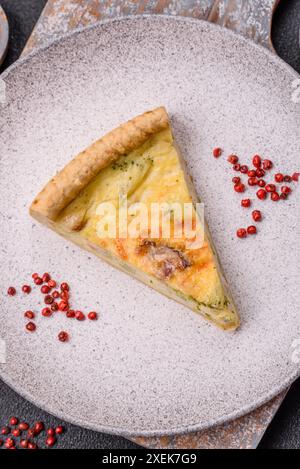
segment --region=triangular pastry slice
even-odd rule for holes
[[[207,227],[205,227],[204,242],[198,245],[182,230],[181,235],[174,229],[178,221],[171,209],[169,215],[160,211],[153,234],[149,229],[136,236],[128,235],[129,224],[135,233],[141,226],[141,210],[137,210],[138,204],[149,209],[147,217],[150,227],[153,217],[152,204],[162,204],[165,210],[174,203],[182,207],[192,205],[192,228],[198,220],[195,209],[197,198],[190,180],[185,171],[183,161],[174,142],[166,108],[160,107],[131,120],[110,132],[71,160],[44,188],[31,203],[30,214],[39,221],[80,246],[92,252],[104,260],[155,289],[159,292],[183,304],[224,330],[235,330],[239,325],[239,318],[220,268]],[[115,227],[109,209],[114,207],[117,220],[115,234],[111,234]],[[170,231],[167,237],[163,229],[166,219],[170,220]],[[125,225],[120,226],[121,213],[127,214]],[[127,210],[123,211],[123,200],[127,202]],[[104,235],[109,228],[109,235]]]

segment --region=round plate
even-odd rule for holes
[[[1,306],[0,336],[6,340],[7,360],[1,367],[1,377],[17,391],[40,407],[67,420],[89,428],[126,435],[168,434],[205,428],[249,412],[288,386],[299,374],[299,360],[295,360],[293,341],[300,338],[299,291],[299,187],[285,203],[261,202],[254,197],[253,208],[262,209],[264,218],[258,228],[258,236],[239,241],[235,235],[236,228],[251,224],[250,211],[240,208],[239,197],[232,189],[232,171],[225,157],[231,152],[237,153],[246,164],[256,152],[273,159],[278,169],[290,174],[299,168],[299,107],[292,100],[292,81],[298,77],[289,67],[266,51],[227,31],[204,22],[190,19],[146,16],[106,22],[68,36],[13,66],[4,76],[7,86],[7,103],[0,112],[1,198],[5,203],[1,210]],[[242,319],[241,329],[234,333],[225,333],[202,320],[198,315],[159,294],[72,245],[29,217],[28,208],[34,196],[55,172],[87,145],[127,119],[159,105],[165,105],[170,113],[175,135],[185,157],[197,190],[206,204],[206,214],[215,243]],[[38,317],[36,334],[25,333],[24,309],[41,309],[40,294],[23,295],[19,287],[35,272],[49,271],[57,279],[71,282],[73,307],[87,311],[98,309],[101,318],[96,322],[67,320],[61,313],[51,318]],[[60,330],[68,330],[72,336],[69,343],[59,343],[56,337]],[[224,156],[217,161],[210,153],[216,145],[224,147]],[[8,285],[18,285],[18,294],[12,298],[5,294]]]
[[[7,19],[5,13],[3,9],[0,4],[0,66],[3,61],[6,53],[8,43],[9,33],[9,29]]]

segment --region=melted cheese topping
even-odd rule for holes
[[[129,264],[140,270],[165,282],[184,297],[191,299],[200,304],[218,308],[225,308],[227,300],[220,279],[211,247],[206,239],[203,245],[196,249],[189,249],[185,239],[179,239],[172,236],[167,239],[159,238],[151,239],[148,232],[147,239],[155,243],[155,246],[166,246],[172,249],[171,254],[180,252],[188,265],[183,268],[176,268],[171,274],[162,278],[162,272],[157,270],[157,264],[150,252],[155,248],[145,249],[141,248],[142,240],[129,237],[112,239],[108,238],[101,239],[97,234],[97,228],[99,221],[103,221],[103,216],[97,213],[98,204],[105,202],[113,204],[115,208],[119,209],[119,194],[127,195],[129,212],[136,202],[142,202],[150,208],[150,203],[175,202],[182,204],[192,202],[176,148],[174,147],[171,131],[168,129],[152,137],[142,146],[101,171],[73,202],[69,204],[61,214],[58,221],[61,226],[66,226],[78,236],[82,237],[91,245],[99,246]],[[131,213],[127,222],[138,222],[138,214]],[[177,261],[183,260],[177,254]]]

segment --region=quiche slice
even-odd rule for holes
[[[180,154],[174,143],[168,115],[164,107],[160,107],[136,117],[107,134],[79,154],[54,176],[32,202],[29,213],[36,219],[78,245],[165,295],[183,304],[224,330],[235,330],[239,325],[239,318],[218,261],[207,227],[202,224],[203,242],[195,245],[192,238],[187,239],[184,231],[178,233],[178,220],[169,208],[175,203],[180,206],[192,205],[191,226],[197,221],[196,204],[198,200]],[[151,227],[151,203],[161,204],[169,215],[170,229],[167,237],[163,229],[166,214],[159,213],[155,233],[147,229],[135,236],[128,234],[128,227],[141,225],[141,217],[136,208],[140,203],[148,209],[147,219]],[[112,219],[111,213],[104,213],[103,207],[115,208],[116,219],[120,220],[121,206],[126,198],[127,220],[121,231],[118,223],[116,230],[105,231]]]

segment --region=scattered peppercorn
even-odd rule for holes
[[[43,285],[41,288],[41,293],[46,294],[48,294],[50,291],[50,287],[47,285]]]
[[[257,221],[261,221],[262,217],[261,211],[257,210],[254,210],[252,213],[252,217],[254,221],[259,222]]]
[[[11,417],[9,421],[9,424],[13,426],[18,424],[18,419],[15,417]]]
[[[87,316],[88,316],[88,319],[93,320],[97,320],[98,316],[96,312],[92,311],[93,312],[89,312]]]
[[[267,192],[263,189],[261,189],[256,192],[258,193],[256,193],[258,198],[262,200],[266,198],[267,194]]]
[[[2,426],[1,433],[2,435],[6,435],[10,433],[11,429],[9,428],[11,427],[5,426],[3,428]]]
[[[216,158],[220,157],[222,153],[222,149],[218,147],[216,148],[214,148],[213,151],[213,156]]]
[[[286,193],[284,194],[289,194],[292,190],[290,187],[286,186],[282,186],[281,188],[281,192]]]
[[[262,164],[264,170],[269,170],[273,167],[273,163],[269,160],[267,159],[263,161]]]
[[[37,444],[32,442],[28,442],[28,449],[38,449],[38,448]]]
[[[249,199],[242,199],[241,202],[241,206],[246,208],[250,207],[251,203],[251,200]]]
[[[41,285],[43,282],[42,278],[38,277],[35,277],[34,279],[34,283],[37,285]]]
[[[70,309],[66,312],[66,316],[69,318],[74,318],[75,316],[75,311]]]
[[[248,172],[248,166],[246,165],[242,165],[240,169],[240,172],[244,174],[247,174]]]
[[[51,436],[48,436],[45,443],[46,443],[46,445],[51,447],[54,446],[54,445],[56,442],[57,441],[55,437]]]
[[[49,282],[51,278],[50,274],[46,272],[46,273],[43,274],[42,279],[44,283],[45,283]]]
[[[58,434],[63,434],[65,430],[63,426],[61,425],[57,426],[55,429],[55,433]]]
[[[46,307],[42,309],[42,312],[41,312],[44,317],[48,317],[52,316],[52,312],[50,308],[48,307]]]
[[[257,185],[258,181],[256,177],[250,177],[248,180],[248,185],[251,186]]]
[[[21,422],[18,426],[18,427],[21,431],[25,431],[28,430],[29,426],[29,424],[25,422]]]
[[[253,160],[252,158],[253,166],[256,166],[254,167],[259,168],[261,165],[261,157],[258,155],[254,155]]]
[[[48,436],[55,436],[55,429],[51,428],[47,429],[47,432],[46,432]]]
[[[58,304],[57,302],[53,302],[51,305],[51,311],[55,312],[56,311],[58,310]]]
[[[40,421],[35,423],[33,428],[36,435],[40,433],[42,432],[40,431],[43,431],[45,427],[43,422]]]
[[[66,332],[65,331],[61,331],[58,335],[58,337],[59,341],[63,342],[67,342],[69,339],[69,334]]]
[[[53,297],[50,295],[46,295],[44,299],[44,303],[49,305],[53,303],[54,301]]]
[[[237,237],[241,238],[245,238],[247,235],[247,233],[245,229],[243,228],[239,228],[241,229],[238,229],[236,233],[237,235]]]
[[[267,184],[265,188],[266,191],[269,192],[275,192],[276,190],[276,186],[273,184]]]
[[[278,201],[280,199],[280,195],[276,192],[272,192],[271,195],[271,200],[274,201]]]
[[[7,438],[5,442],[5,446],[6,448],[10,448],[15,446],[15,442],[13,438],[9,437],[10,438]]]
[[[32,332],[36,330],[36,325],[32,322],[30,322],[25,325],[27,326],[25,326],[28,331]]]
[[[241,179],[240,177],[236,176],[237,177],[233,177],[232,180],[233,183],[236,184],[240,183]]]
[[[239,183],[235,185],[234,188],[235,191],[241,193],[245,191],[245,185],[243,183]]]
[[[229,156],[227,160],[229,163],[233,164],[237,164],[238,160],[239,160],[237,156],[232,154],[232,155]]]
[[[249,226],[247,229],[247,233],[251,235],[256,234],[257,232],[257,230],[255,226],[253,225]]]
[[[76,319],[80,321],[85,320],[85,314],[84,316],[83,312],[80,311],[76,311],[75,314]]]
[[[24,317],[28,318],[29,319],[34,319],[35,315],[31,310],[29,310],[24,313]]]
[[[26,449],[28,448],[29,440],[27,439],[22,439],[20,442],[20,444],[21,448]]]
[[[69,306],[67,302],[63,300],[58,304],[58,308],[60,311],[64,311],[63,312],[68,310]]]
[[[11,296],[14,296],[16,293],[16,289],[13,287],[9,287],[7,291],[7,294]]]
[[[281,183],[284,179],[284,178],[283,174],[279,173],[278,173],[276,174],[275,174],[274,178],[276,182]]]
[[[263,169],[259,168],[256,170],[256,176],[259,178],[261,178],[265,176],[265,171]]]

